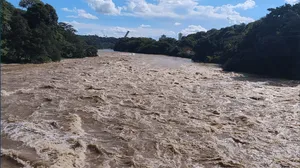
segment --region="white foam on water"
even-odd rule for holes
[[[25,71],[10,71],[8,75],[4,70],[4,85],[2,111],[3,118],[1,130],[8,140],[3,146],[12,153],[14,149],[9,147],[9,140],[23,142],[25,146],[34,148],[43,161],[56,168],[131,167],[252,167],[300,167],[300,115],[299,106],[300,98],[299,94],[300,86],[285,81],[244,77],[242,74],[222,72],[220,68],[214,65],[196,64],[187,59],[151,55],[111,52],[113,53],[102,52],[101,57],[65,60],[60,63],[51,63],[42,65],[33,73]],[[14,83],[10,82],[10,78],[14,79]],[[33,163],[28,164],[34,168]],[[7,91],[22,88],[15,91]]]

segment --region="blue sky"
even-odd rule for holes
[[[131,31],[128,37],[140,37],[138,36],[157,38],[164,34],[170,37],[177,37],[179,32],[186,35],[200,31],[205,31],[214,28],[219,28],[241,23],[249,23],[262,17],[268,12],[267,9],[270,8],[280,6],[286,3],[296,3],[300,0],[51,0],[43,0],[43,2],[48,3],[55,7],[59,17],[59,21],[71,24],[78,30],[78,34],[96,34],[100,36],[108,36],[123,37],[127,30]],[[19,0],[7,0],[16,6]]]

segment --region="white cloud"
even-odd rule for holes
[[[181,9],[183,12],[187,13],[187,9],[197,5],[197,2],[194,0],[183,0],[185,1],[179,0],[159,0],[158,3],[149,3],[145,0],[128,0],[127,2],[127,6],[123,7],[124,11],[124,14],[129,16],[146,17],[157,17],[178,18],[184,18],[183,14],[178,14],[174,11],[177,9]]]
[[[295,4],[300,2],[300,0],[285,0],[286,3],[291,4]]]
[[[152,26],[150,25],[145,25],[143,24],[138,27],[143,28],[150,28]]]
[[[210,6],[196,6],[195,9],[189,14],[196,16],[204,18],[211,18],[227,20],[232,24],[247,23],[254,21],[255,20],[249,17],[244,17],[242,16],[236,11],[233,9],[242,9],[246,10],[255,6],[255,2],[251,0],[247,0],[245,3],[234,5],[225,5],[216,7]]]
[[[175,32],[163,29],[149,28],[145,29],[140,27],[134,28],[123,27],[111,26],[105,26],[97,24],[83,23],[75,21],[71,21],[73,22],[65,22],[72,25],[77,30],[82,34],[87,34],[103,36],[114,37],[124,37],[127,31],[130,31],[128,37],[150,37],[156,39],[157,39],[163,34],[164,34],[170,37],[176,37],[176,33]]]
[[[121,7],[116,7],[116,6],[112,0],[85,0],[87,1],[89,6],[94,10],[99,13],[103,14],[112,15],[116,15],[120,14],[121,10]]]
[[[182,30],[181,33],[186,36],[190,34],[191,34],[203,31],[205,32],[208,30],[199,25],[198,26],[196,25],[189,25],[187,28]]]
[[[93,19],[97,19],[99,18],[91,14],[86,12],[85,10],[80,9],[76,12],[78,12],[78,17],[83,18]]]
[[[181,23],[177,22],[175,22],[174,25],[177,26],[181,25]]]
[[[77,15],[70,15],[66,17],[74,18],[78,18],[93,19],[98,19],[98,17],[86,12],[85,10],[81,9],[73,8],[75,9],[62,8],[62,10],[68,12],[77,13]]]
[[[150,3],[145,0],[128,0],[127,6],[122,7],[123,11],[123,15],[131,16],[144,17],[163,17],[168,18],[187,19],[191,19],[196,17],[198,18],[207,19],[211,18],[216,19],[228,20],[231,23],[246,23],[254,21],[254,19],[247,17],[241,16],[239,12],[236,11],[236,9],[240,9],[247,10],[255,7],[256,4],[254,0],[245,0],[245,2],[234,5],[230,4],[219,6],[206,6],[200,5],[198,1],[196,0],[160,0],[156,3]],[[180,13],[176,12],[180,10]]]
[[[234,4],[228,4],[220,6],[213,6],[201,5],[199,0],[156,0],[151,2],[148,0],[127,0],[125,6],[116,6],[113,0],[85,0],[89,5],[93,9],[99,13],[111,15],[118,15],[139,17],[146,18],[160,18],[183,19],[193,19],[212,20],[210,19],[223,20],[228,22],[231,24],[248,23],[254,21],[254,19],[250,17],[242,16],[237,10],[248,10],[256,6],[255,0],[246,0],[242,3]],[[294,0],[285,0],[288,1],[296,1]]]
[[[243,3],[240,3],[234,6],[231,7],[236,8],[240,8],[245,10],[249,9],[254,8],[256,4],[254,0],[247,0]]]
[[[63,11],[69,12],[73,12],[75,11],[67,8],[62,8]]]

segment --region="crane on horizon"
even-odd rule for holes
[[[130,31],[127,31],[127,32],[124,37],[125,39],[127,37]]]

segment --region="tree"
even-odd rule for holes
[[[232,59],[229,59],[224,66],[224,70],[229,70],[260,74],[293,79],[300,79],[300,48],[299,50],[300,42],[300,3],[293,6],[286,4],[286,5],[273,9],[269,9],[270,13],[265,17],[251,25],[242,41]]]
[[[4,62],[29,62],[30,58],[30,57],[26,51],[26,49],[28,46],[30,42],[29,41],[31,35],[30,34],[30,30],[27,21],[23,16],[23,11],[18,9],[15,9],[13,13],[11,19],[9,23],[10,27],[10,30],[6,37],[9,48],[8,54],[6,56],[2,57]]]
[[[65,31],[73,34],[77,32],[72,25],[62,22],[59,22],[58,24],[60,29],[63,31]]]
[[[24,7],[22,8],[27,8],[31,7],[36,4],[39,3],[43,3],[39,0],[22,0],[19,2],[19,6]]]
[[[56,11],[51,5],[47,4],[44,6],[47,11],[47,16],[49,16],[45,19],[47,24],[50,25],[57,26],[58,22],[58,17]]]
[[[3,61],[3,58],[6,58],[9,51],[9,47],[7,43],[7,36],[11,30],[10,24],[9,23],[11,20],[12,13],[13,13],[15,9],[12,4],[4,0],[1,0],[0,3],[1,3],[0,18],[1,22],[0,31],[1,40],[0,45],[0,53],[2,60],[0,61]]]
[[[55,9],[51,5],[42,3],[41,1],[35,0],[21,0],[20,5],[27,10],[17,9],[9,3],[4,0],[0,0],[2,4],[1,9],[1,20],[3,20],[1,30],[1,53],[2,61],[8,63],[42,63],[52,61],[60,61],[62,56],[68,58],[81,58],[87,56],[97,56],[97,50],[91,46],[87,44],[76,35],[76,30],[70,25],[63,23],[58,23],[58,17]]]
[[[86,50],[86,54],[84,54],[88,57],[98,56],[97,55],[97,51],[98,53],[97,48],[93,47],[94,46],[89,46]]]
[[[96,35],[77,35],[79,38],[89,45],[91,45],[98,49],[113,49],[115,45],[119,39],[118,38],[110,37],[100,37]]]

